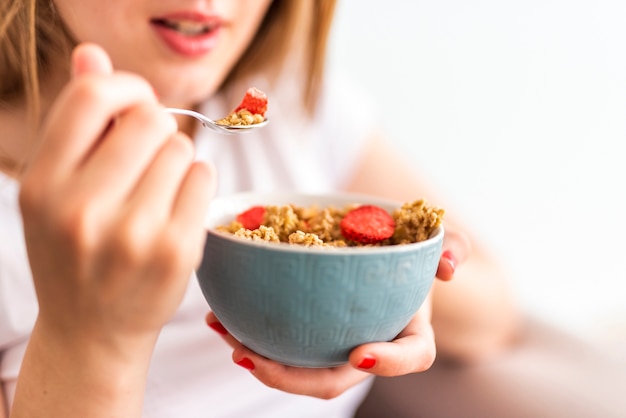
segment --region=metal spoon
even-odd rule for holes
[[[193,111],[184,109],[172,108],[164,108],[165,111],[172,114],[176,114],[190,116],[195,118],[201,122],[203,126],[216,132],[224,134],[237,134],[246,133],[258,128],[265,126],[270,120],[266,119],[262,122],[248,125],[222,125],[200,113]]]

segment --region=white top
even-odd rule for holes
[[[290,109],[289,100],[279,101],[277,95],[269,94],[268,126],[256,132],[238,136],[224,136],[202,129],[195,139],[198,157],[211,160],[217,168],[219,178],[218,195],[247,190],[296,190],[310,192],[332,191],[342,187],[350,174],[374,122],[373,106],[344,80],[328,83],[315,124],[304,124],[284,109]],[[181,417],[260,418],[324,417],[329,418],[351,417],[369,387],[368,381],[329,401],[287,394],[264,386],[245,370],[232,362],[230,346],[204,324],[204,316],[210,310],[194,277],[179,310],[163,330],[157,343],[151,365],[145,399],[144,416],[151,418]],[[37,303],[26,254],[21,220],[17,200],[19,186],[15,181],[0,173],[0,378],[10,403],[13,398],[16,380],[27,342],[37,314]],[[214,99],[201,110],[214,117],[225,115],[237,103],[224,103],[225,99]]]

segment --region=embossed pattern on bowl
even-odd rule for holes
[[[354,347],[367,342],[391,340],[403,329],[424,301],[432,285],[440,256],[443,234],[443,226],[429,240],[415,244],[367,248],[323,248],[253,242],[210,230],[217,225],[229,222],[238,213],[254,205],[293,203],[302,206],[342,206],[353,203],[376,204],[390,211],[401,205],[396,203],[361,195],[301,195],[290,193],[259,194],[245,193],[216,199],[212,204],[207,221],[208,233],[202,263],[198,270],[198,279],[204,295],[215,314],[232,335],[255,352],[282,363],[302,367],[327,367],[343,364]]]

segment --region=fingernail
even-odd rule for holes
[[[220,322],[216,321],[214,322],[212,322],[208,323],[208,326],[218,333],[222,335],[227,335],[228,333],[228,331],[226,329]]]
[[[248,358],[247,357],[243,357],[242,359],[235,362],[238,365],[246,369],[251,371],[255,369],[254,363]]]
[[[443,251],[442,258],[444,258],[446,260],[451,267],[453,271],[456,269],[457,262],[456,258],[452,253],[452,252],[448,250],[444,252]]]
[[[373,367],[376,363],[376,359],[374,357],[370,356],[365,356],[358,365],[358,368],[365,369],[369,369]]]

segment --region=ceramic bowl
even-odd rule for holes
[[[325,248],[253,241],[216,231],[215,226],[227,224],[239,213],[255,205],[294,205],[342,208],[353,203],[378,205],[391,212],[402,204],[356,194],[308,195],[289,193],[242,193],[217,198],[212,201],[206,221],[207,235],[203,258],[197,272],[198,280],[206,300],[217,317],[232,335],[255,352],[283,364],[302,367],[329,367],[346,363],[351,349],[364,343],[391,340],[405,327],[424,301],[432,285],[440,257],[444,231],[441,225],[428,240],[413,244],[375,247]]]

